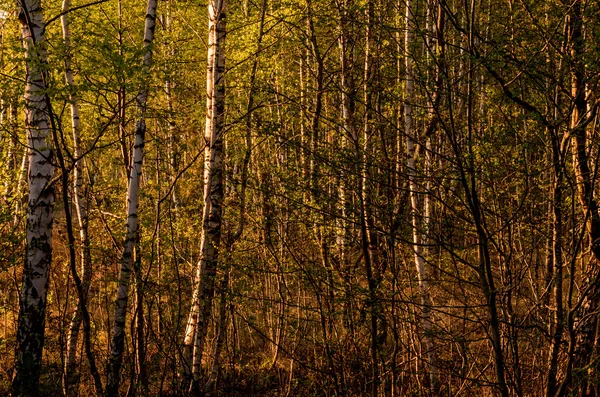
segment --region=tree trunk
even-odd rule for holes
[[[317,180],[319,171],[319,163],[317,158],[319,146],[319,128],[323,104],[324,70],[324,62],[318,42],[313,19],[312,0],[306,0],[308,16],[307,17],[307,25],[309,33],[309,39],[312,52],[317,68],[315,77],[316,81],[314,104],[314,110],[311,118],[310,137],[310,148],[309,175],[308,186],[312,195],[312,200],[316,200],[320,194],[317,190]]]
[[[586,368],[594,362],[592,355],[595,343],[598,318],[597,312],[600,298],[600,286],[598,282],[598,264],[600,260],[600,214],[594,191],[594,183],[595,175],[591,173],[588,156],[587,132],[588,116],[588,105],[586,97],[586,69],[584,61],[585,55],[583,39],[583,15],[582,4],[580,0],[576,0],[572,4],[568,18],[568,41],[571,51],[571,94],[574,103],[571,119],[572,149],[574,167],[580,204],[583,210],[586,221],[586,227],[592,255],[591,266],[584,268],[584,284],[581,304],[577,318],[576,326],[577,330],[576,341],[573,354],[573,386],[578,389],[581,396],[587,396],[592,368]]]
[[[224,48],[226,31],[226,0],[211,0],[208,5],[209,17],[209,29],[207,71],[207,111],[205,133],[206,147],[205,151],[203,223],[201,238],[201,258],[197,268],[196,281],[192,302],[192,307],[187,325],[184,352],[184,374],[191,362],[192,381],[189,389],[198,392],[200,387],[201,363],[208,322],[211,312],[215,286],[215,279],[221,231],[221,220],[223,196],[223,144],[225,84],[224,78],[225,66]]]
[[[563,195],[563,162],[560,144],[560,140],[556,130],[549,128],[547,130],[550,136],[552,143],[553,180],[552,223],[552,246],[551,253],[553,268],[552,270],[553,276],[548,286],[549,288],[548,295],[553,285],[555,306],[554,309],[554,320],[552,336],[552,343],[549,356],[548,371],[546,386],[546,397],[551,397],[555,395],[557,385],[558,361],[561,348],[563,331],[565,324],[563,302],[563,268],[562,249],[563,221],[562,217]]]
[[[583,18],[581,1],[577,0],[570,6],[566,21],[566,44],[571,56],[566,58],[570,69],[572,102],[570,126],[574,174],[576,179],[577,193],[584,217],[585,231],[589,239],[591,256],[590,261],[591,266],[583,269],[580,296],[576,303],[572,304],[574,287],[573,276],[571,276],[567,298],[569,309],[566,321],[569,338],[565,376],[555,395],[564,396],[569,394],[587,396],[590,379],[594,384],[593,373],[593,352],[596,342],[597,312],[600,290],[597,279],[598,275],[597,265],[600,258],[600,216],[594,194],[594,180],[596,176],[590,170],[587,139],[587,125],[596,114],[588,115],[588,105],[586,97],[586,66],[582,60],[585,55],[583,38]],[[556,370],[552,365],[549,382],[556,380],[550,378]],[[574,259],[570,266],[572,275],[575,271]],[[556,386],[550,383],[548,388]]]
[[[134,146],[129,177],[127,200],[128,204],[127,233],[121,260],[121,267],[117,292],[117,298],[115,302],[115,317],[112,335],[111,350],[107,372],[107,396],[117,396],[120,382],[120,372],[124,347],[125,333],[125,323],[129,293],[129,287],[133,265],[134,247],[139,234],[138,221],[139,190],[141,178],[146,127],[145,119],[148,90],[148,75],[152,60],[152,43],[154,36],[157,0],[148,0],[147,5],[144,34],[144,45],[145,51],[143,61],[143,67],[144,79],[139,93],[136,99],[139,115],[135,133]]]
[[[241,184],[239,196],[239,218],[236,230],[226,243],[226,256],[228,257],[232,252],[236,241],[240,239],[243,233],[245,225],[246,203],[246,191],[248,179],[248,172],[252,149],[252,116],[254,109],[254,98],[256,82],[256,76],[259,64],[259,58],[262,48],[262,42],[264,34],[265,17],[267,8],[267,0],[263,0],[261,7],[261,17],[259,25],[259,31],[257,39],[257,45],[256,56],[253,62],[250,77],[248,96],[248,101],[246,109],[246,132],[245,141],[246,145],[242,167],[241,176]],[[225,339],[227,328],[227,305],[231,304],[229,301],[229,289],[231,268],[229,263],[227,263],[220,289],[221,294],[217,327],[217,337],[214,348],[213,361],[208,379],[204,388],[208,394],[218,387],[218,378],[221,360],[221,352]]]
[[[231,269],[227,269],[224,274],[221,283],[219,291],[221,295],[220,299],[218,319],[216,324],[217,332],[217,336],[213,353],[213,361],[209,375],[204,390],[209,394],[216,391],[221,362],[221,353],[225,340],[227,329],[227,307],[229,299],[228,295],[229,287],[229,280]]]
[[[43,72],[46,62],[45,38],[44,37],[45,26],[40,0],[21,0],[19,4],[19,19],[21,23],[21,34],[26,63],[26,86],[25,90],[26,126],[29,151],[29,170],[28,177],[29,197],[28,201],[25,258],[22,289],[21,290],[17,336],[16,373],[12,386],[13,396],[34,396],[38,394],[38,387],[42,361],[49,269],[52,259],[52,230],[54,199],[54,189],[50,184],[53,174],[52,160],[54,154],[47,98],[45,94],[46,80]]]
[[[364,259],[365,271],[368,287],[368,298],[367,305],[370,313],[370,331],[371,375],[371,396],[377,397],[379,385],[379,348],[380,344],[378,340],[379,308],[377,293],[378,280],[374,271],[374,256],[376,255],[373,225],[371,214],[371,190],[367,185],[370,180],[369,164],[372,115],[372,93],[371,80],[372,74],[373,28],[374,24],[373,20],[374,8],[373,2],[369,0],[366,5],[367,26],[365,38],[366,43],[364,73],[364,98],[365,110],[364,141],[362,153],[357,135],[354,142],[357,170],[357,188],[359,199],[361,248]]]
[[[484,211],[481,204],[480,195],[478,191],[474,149],[474,139],[473,135],[476,130],[474,115],[474,100],[473,85],[475,80],[474,71],[475,65],[473,61],[475,53],[475,18],[476,2],[472,0],[469,5],[468,30],[468,43],[469,57],[467,63],[467,87],[466,104],[467,154],[466,169],[461,165],[461,182],[465,191],[466,200],[468,204],[476,231],[478,250],[478,270],[481,288],[485,298],[489,316],[489,331],[494,357],[496,386],[502,397],[509,397],[509,392],[505,372],[505,360],[504,356],[501,329],[501,320],[498,313],[498,291],[496,287],[489,249],[490,238],[484,226]],[[461,153],[455,140],[455,153]]]
[[[405,88],[404,117],[404,126],[407,156],[407,174],[409,182],[409,192],[411,209],[412,239],[415,263],[417,272],[422,311],[423,338],[425,343],[426,357],[429,379],[429,385],[432,395],[436,395],[438,388],[438,372],[436,364],[436,355],[433,337],[433,330],[431,318],[431,300],[428,285],[428,272],[422,246],[423,242],[422,230],[424,225],[422,220],[417,191],[415,157],[415,137],[413,129],[412,109],[414,98],[413,63],[412,55],[413,35],[412,29],[413,19],[412,0],[406,0],[405,54],[405,71],[406,75]],[[426,217],[430,209],[426,207]],[[428,222],[429,218],[424,220]]]
[[[338,43],[340,54],[341,113],[343,136],[341,145],[343,149],[350,150],[358,140],[357,131],[355,123],[356,89],[352,74],[353,64],[352,53],[350,44],[352,39],[350,32],[350,16],[354,5],[352,1],[344,0],[339,7],[339,34]],[[340,247],[339,259],[340,263],[340,272],[344,281],[344,322],[352,340],[354,339],[354,331],[355,325],[352,319],[352,306],[353,293],[351,280],[354,272],[354,267],[351,263],[350,253],[351,247],[351,232],[353,216],[352,211],[352,187],[350,183],[354,174],[351,170],[347,170],[342,167],[340,171],[339,184],[340,212],[341,216],[338,222],[338,243]]]
[[[78,303],[69,326],[69,333],[67,339],[67,352],[65,362],[64,392],[68,396],[77,395],[77,386],[79,382],[79,374],[76,369],[77,349],[78,339],[82,318],[82,314],[79,306],[87,304],[87,295],[91,278],[91,261],[90,244],[88,234],[87,206],[84,202],[84,195],[82,188],[83,159],[81,159],[81,149],[80,124],[78,98],[73,91],[75,89],[74,84],[73,72],[71,68],[71,62],[70,33],[68,17],[70,8],[70,0],[63,0],[61,21],[64,43],[67,49],[67,53],[65,57],[65,80],[68,87],[71,91],[69,95],[71,114],[71,123],[74,147],[73,153],[75,160],[73,171],[73,199],[80,231],[81,251],[82,286],[84,301]]]

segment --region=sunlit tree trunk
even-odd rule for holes
[[[250,84],[248,94],[248,101],[246,109],[246,133],[245,140],[246,145],[241,173],[241,184],[239,196],[239,218],[236,230],[228,239],[226,246],[226,256],[232,253],[235,242],[240,239],[244,231],[245,226],[246,202],[246,191],[248,179],[248,173],[253,144],[252,135],[253,128],[252,117],[254,106],[254,100],[256,84],[256,76],[259,64],[259,56],[261,52],[264,33],[265,17],[267,9],[267,0],[263,0],[261,7],[261,16],[257,41],[257,45],[256,56],[253,62],[250,77]],[[222,279],[220,291],[221,295],[217,325],[217,337],[214,348],[213,361],[208,379],[205,386],[205,390],[209,393],[218,386],[218,376],[220,369],[221,357],[221,353],[225,340],[227,328],[227,307],[230,303],[228,293],[230,286],[231,263],[228,263]],[[232,260],[227,258],[228,261]]]
[[[590,395],[588,390],[593,382],[594,373],[593,358],[596,337],[598,318],[597,312],[600,301],[600,287],[597,281],[599,275],[598,266],[600,259],[600,214],[594,191],[594,185],[596,176],[590,167],[587,125],[591,122],[586,95],[586,74],[584,38],[584,27],[583,6],[581,0],[575,0],[569,9],[568,22],[568,43],[570,51],[571,87],[571,95],[573,102],[571,118],[572,154],[579,201],[585,217],[585,225],[590,244],[591,258],[591,264],[583,268],[583,279],[584,283],[582,289],[580,312],[576,317],[575,335],[575,341],[571,340],[572,352],[568,365],[573,372],[572,377],[573,387],[579,391],[581,397]],[[567,385],[571,380],[568,374],[563,384]],[[567,388],[561,387],[560,392],[565,393]]]
[[[407,173],[409,181],[409,191],[411,210],[412,238],[415,264],[417,272],[422,309],[422,322],[427,366],[431,391],[436,394],[438,386],[438,373],[436,365],[436,355],[433,337],[433,330],[431,316],[431,301],[428,284],[428,272],[426,268],[426,260],[424,256],[423,243],[424,238],[422,234],[423,226],[422,211],[420,207],[418,197],[417,174],[415,162],[415,133],[413,127],[413,121],[412,110],[414,101],[413,52],[413,17],[412,0],[406,0],[405,59],[405,71],[406,75],[405,88],[404,117],[404,129],[406,142],[407,160]],[[425,208],[426,223],[428,222],[429,208]]]
[[[15,142],[15,138],[10,138],[9,140],[3,167],[3,171],[8,175],[12,172],[14,166]],[[7,123],[7,108],[9,108],[4,98],[0,98],[0,131],[10,131],[10,122]],[[6,205],[11,195],[11,188],[12,182],[10,178],[6,178],[3,183],[4,186],[4,190],[2,198],[2,204]],[[3,52],[0,47],[0,68],[4,67],[3,58]],[[4,46],[3,37],[0,32],[0,46]]]
[[[551,144],[551,154],[552,172],[551,176],[552,186],[552,201],[550,202],[549,221],[550,226],[549,249],[547,254],[545,284],[547,291],[547,297],[544,302],[550,307],[552,292],[554,293],[554,302],[553,313],[549,311],[549,315],[554,317],[554,321],[550,323],[549,331],[553,338],[549,349],[548,368],[546,382],[546,397],[552,397],[556,395],[558,383],[557,379],[560,364],[559,357],[563,343],[563,335],[566,324],[563,291],[564,267],[563,250],[564,238],[563,221],[565,182],[565,141],[558,127],[548,125],[545,129]],[[556,120],[558,116],[560,95],[557,87],[552,87],[550,79],[547,84],[549,91],[553,92],[552,101],[547,104],[547,112],[552,114],[552,119]],[[554,63],[555,59],[548,54],[545,62],[556,69],[559,74],[564,64],[561,59],[558,64]],[[546,11],[546,20],[549,15]]]
[[[316,84],[315,88],[314,107],[311,118],[310,131],[310,143],[309,178],[308,185],[313,197],[311,199],[316,200],[320,194],[317,190],[317,181],[319,170],[318,154],[319,146],[319,131],[321,118],[321,114],[323,109],[324,63],[323,56],[318,41],[314,23],[312,0],[306,0],[308,16],[307,17],[307,24],[309,35],[309,40],[313,58],[316,64],[315,79]]]
[[[16,371],[12,386],[13,396],[32,396],[37,394],[42,361],[49,269],[52,259],[52,230],[54,199],[54,191],[51,181],[53,174],[52,160],[54,154],[47,98],[45,94],[46,80],[43,72],[46,62],[45,39],[44,35],[45,27],[40,1],[36,0],[21,0],[19,4],[19,19],[21,23],[21,34],[26,64],[26,81],[25,96],[27,137],[29,149],[29,167],[28,180],[29,194],[27,215],[25,259],[21,292],[17,336]]]
[[[180,162],[178,150],[180,140],[175,119],[175,114],[174,103],[175,99],[174,94],[176,69],[173,66],[172,62],[165,62],[165,92],[167,105],[168,123],[168,154],[170,167],[170,171],[172,175],[172,183],[174,183],[172,194],[172,204],[173,208],[177,208],[178,204],[178,189],[175,183],[177,179],[180,166]],[[172,43],[170,36],[173,30],[172,26],[173,22],[172,11],[173,6],[171,0],[166,5],[166,14],[163,19],[165,35],[170,39],[164,43],[169,59],[175,59],[176,51],[175,49],[176,43]]]
[[[85,298],[84,302],[79,302],[71,321],[67,338],[67,351],[65,363],[64,391],[66,395],[77,395],[77,387],[79,380],[79,375],[76,370],[77,346],[82,317],[80,305],[86,305],[88,291],[91,278],[91,257],[88,230],[87,207],[84,201],[84,194],[82,188],[83,159],[81,159],[81,153],[80,120],[78,99],[75,93],[73,73],[71,66],[70,30],[68,17],[70,8],[70,0],[63,0],[61,20],[64,44],[67,50],[65,57],[65,81],[70,91],[69,95],[71,115],[71,125],[74,145],[73,154],[75,161],[73,172],[73,200],[79,227],[81,247],[82,290]]]
[[[353,63],[351,41],[352,39],[350,25],[353,1],[342,0],[338,6],[339,18],[339,34],[338,41],[340,62],[341,108],[341,114],[343,133],[341,146],[349,153],[353,150],[355,142],[359,142],[355,123],[356,89],[352,73]],[[354,174],[351,170],[352,166],[348,165],[348,171],[342,167],[339,178],[340,218],[338,222],[338,244],[340,248],[340,269],[344,282],[345,297],[344,302],[344,322],[352,340],[354,337],[354,329],[355,325],[352,319],[352,304],[353,294],[351,281],[353,276],[355,266],[351,262],[350,258],[351,242],[351,230],[353,217],[352,208],[353,198],[351,184]]]
[[[555,395],[557,384],[557,377],[562,339],[563,332],[565,325],[564,318],[563,295],[563,265],[562,250],[563,228],[562,210],[563,202],[563,164],[562,153],[559,136],[556,130],[548,128],[547,131],[551,138],[552,144],[553,180],[552,186],[553,198],[551,206],[552,208],[552,242],[551,247],[552,267],[552,279],[548,286],[550,295],[550,290],[554,290],[554,299],[555,303],[554,312],[554,323],[551,329],[552,333],[552,343],[549,356],[548,371],[546,386],[546,396],[550,397]]]
[[[460,165],[461,181],[477,235],[478,255],[478,270],[481,289],[484,295],[489,316],[489,334],[494,356],[496,387],[502,397],[508,397],[510,393],[506,379],[505,369],[506,365],[503,349],[503,339],[501,329],[501,321],[498,311],[498,292],[490,251],[490,237],[485,227],[485,216],[478,187],[478,183],[474,150],[474,135],[476,131],[474,98],[475,68],[474,56],[477,50],[475,46],[476,40],[475,22],[477,2],[473,0],[468,4],[467,34],[469,57],[466,62],[467,80],[465,107],[467,147],[467,152],[463,155],[458,147],[456,140],[452,143],[455,154],[465,163]],[[459,104],[459,112],[463,104]]]
[[[360,215],[361,243],[364,259],[365,270],[368,287],[368,303],[370,314],[370,345],[372,366],[371,371],[371,396],[376,397],[378,393],[380,380],[380,360],[379,356],[381,344],[379,337],[380,318],[382,313],[377,290],[381,279],[380,256],[378,251],[377,234],[373,214],[373,192],[372,171],[373,161],[374,117],[376,107],[373,82],[377,70],[374,66],[375,52],[375,36],[374,29],[376,25],[374,2],[369,0],[366,5],[365,13],[366,17],[364,79],[364,102],[365,108],[362,153],[361,157],[358,140],[354,142],[358,163],[362,165],[359,173]]]
[[[14,212],[13,223],[15,226],[18,224],[21,217],[22,207],[24,203],[24,199],[21,198],[21,192],[23,189],[24,182],[28,172],[29,166],[30,157],[28,151],[24,150],[22,155],[20,164],[18,174],[17,182],[15,190],[16,199],[14,205]],[[15,125],[16,123],[16,114],[15,116]]]
[[[0,127],[4,131],[8,131],[8,136],[9,142],[4,167],[5,175],[17,175],[18,165],[17,161],[19,156],[18,143],[17,108],[17,98],[14,98],[8,105],[4,100],[0,112]],[[19,197],[20,190],[12,178],[6,178],[4,183],[5,189],[3,197],[4,205],[10,205],[10,198]],[[23,158],[27,158],[27,152],[25,149]],[[0,60],[0,67],[3,65]],[[22,178],[22,173],[18,176]],[[15,200],[17,203],[19,200]]]
[[[139,232],[138,217],[139,192],[141,179],[146,127],[146,108],[147,104],[149,71],[152,61],[152,42],[154,38],[154,34],[156,15],[157,0],[148,0],[146,14],[144,33],[143,82],[139,93],[136,99],[139,114],[135,132],[134,147],[129,175],[127,199],[127,229],[125,242],[121,260],[121,267],[115,304],[115,314],[111,345],[111,350],[107,372],[108,379],[107,384],[107,395],[112,396],[117,396],[120,382],[120,372],[124,348],[127,305],[129,296],[129,288],[134,258],[134,249]]]
[[[221,232],[221,220],[223,196],[223,144],[222,135],[224,126],[225,94],[225,64],[224,49],[226,30],[226,0],[211,0],[208,5],[209,19],[209,30],[207,69],[207,110],[205,132],[204,201],[201,241],[201,258],[197,268],[196,279],[192,301],[192,308],[189,314],[184,343],[184,373],[189,370],[190,363],[192,378],[191,389],[197,392],[200,386],[201,366],[202,355],[213,301],[218,254]]]

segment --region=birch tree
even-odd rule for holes
[[[188,318],[184,342],[183,373],[192,376],[191,389],[198,390],[201,373],[201,362],[208,323],[210,317],[214,293],[219,244],[221,236],[221,221],[223,197],[223,142],[222,135],[224,126],[225,94],[225,64],[224,49],[226,30],[226,0],[211,0],[208,5],[209,22],[208,31],[207,85],[206,87],[207,103],[205,133],[204,194],[204,205],[202,219],[201,246],[201,259],[197,265],[196,280],[192,300],[192,306]]]
[[[243,236],[246,219],[246,190],[248,182],[249,165],[251,157],[253,144],[252,136],[253,126],[252,113],[254,109],[254,105],[256,86],[256,76],[259,64],[259,55],[262,49],[262,43],[264,35],[265,17],[267,9],[267,0],[262,0],[261,13],[259,25],[259,31],[257,39],[257,54],[253,62],[250,77],[248,93],[248,102],[246,108],[245,133],[245,140],[246,146],[242,165],[239,198],[239,212],[238,223],[234,233],[229,237],[225,243],[225,256],[229,255],[233,251],[235,243]],[[225,340],[227,329],[227,315],[226,310],[228,305],[230,304],[228,294],[230,283],[231,265],[227,264],[221,283],[220,290],[221,295],[220,299],[217,326],[218,331],[213,353],[213,361],[207,382],[204,387],[205,391],[209,393],[215,391],[218,385],[218,377],[220,368],[221,354]]]
[[[72,59],[70,44],[71,39],[69,21],[70,0],[63,0],[61,22],[63,39],[67,52],[65,56],[65,81],[69,90],[69,96],[71,116],[71,124],[73,139],[73,154],[75,161],[73,168],[73,202],[77,216],[81,246],[81,253],[82,289],[84,300],[78,303],[70,323],[67,339],[67,350],[65,364],[64,391],[66,395],[73,395],[77,393],[75,386],[79,380],[79,375],[76,371],[78,338],[82,320],[81,306],[87,304],[87,295],[92,273],[92,263],[88,230],[87,206],[84,201],[83,184],[83,165],[80,130],[80,116],[78,98],[75,92],[73,72],[71,65]]]
[[[405,71],[406,75],[405,86],[404,117],[404,129],[406,142],[407,162],[407,172],[411,212],[412,238],[415,266],[417,271],[420,296],[422,308],[422,322],[429,380],[432,393],[436,394],[438,385],[438,372],[436,366],[436,356],[433,338],[433,330],[431,316],[431,301],[428,284],[428,273],[426,267],[426,260],[423,250],[423,244],[421,210],[419,203],[417,180],[415,141],[415,132],[413,128],[413,104],[414,100],[413,53],[413,11],[412,0],[406,0],[405,21],[406,25],[404,42],[405,46]]]
[[[46,91],[45,65],[47,60],[45,45],[45,26],[40,0],[21,0],[19,4],[19,18],[21,25],[21,34],[26,66],[26,82],[25,95],[27,140],[29,149],[29,161],[28,184],[29,193],[27,215],[25,259],[20,297],[19,315],[17,336],[16,373],[12,385],[13,396],[31,396],[37,394],[42,361],[49,270],[52,260],[52,226],[54,215],[54,191],[52,183],[53,171],[52,161],[54,152]]]
[[[143,80],[139,93],[136,98],[137,108],[139,113],[135,132],[133,153],[130,165],[127,198],[127,225],[126,238],[121,259],[121,267],[115,304],[115,314],[111,345],[111,349],[108,368],[107,395],[112,396],[117,396],[120,382],[120,373],[124,348],[127,306],[129,295],[129,288],[134,258],[134,247],[139,236],[138,215],[139,194],[142,172],[146,127],[146,114],[148,91],[148,79],[149,71],[152,61],[152,45],[155,27],[157,0],[148,0],[147,5],[144,32],[144,53],[142,66]]]

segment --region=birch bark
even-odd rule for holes
[[[245,140],[246,146],[241,175],[241,185],[239,199],[239,218],[237,227],[234,233],[228,240],[225,245],[225,255],[228,256],[233,250],[234,245],[241,237],[243,233],[245,225],[246,204],[246,190],[248,178],[248,171],[252,150],[252,130],[253,125],[252,120],[252,115],[254,108],[254,98],[256,83],[256,76],[259,64],[259,55],[262,50],[262,42],[264,34],[265,17],[267,8],[267,0],[263,0],[261,8],[261,17],[259,25],[259,32],[257,40],[257,45],[256,56],[253,62],[250,78],[250,85],[248,93],[248,103],[246,109],[246,133]],[[230,288],[230,283],[231,265],[227,264],[223,277],[220,290],[221,294],[217,327],[218,331],[214,349],[213,360],[209,376],[204,388],[207,393],[215,391],[218,384],[218,378],[220,367],[221,357],[221,353],[225,340],[227,328],[227,305],[231,305],[227,295]]]
[[[372,190],[370,185],[373,149],[372,141],[373,129],[373,109],[376,108],[374,99],[373,77],[376,71],[374,65],[375,54],[374,15],[375,11],[373,1],[369,0],[366,5],[366,15],[367,19],[365,37],[364,92],[364,101],[365,107],[362,156],[361,156],[358,138],[355,142],[357,164],[362,162],[359,174],[358,188],[360,196],[360,218],[361,242],[368,288],[369,298],[368,304],[370,313],[370,344],[372,368],[371,396],[377,397],[379,393],[380,373],[380,365],[379,352],[381,344],[379,340],[379,319],[381,315],[381,309],[377,290],[382,272],[380,267],[378,247],[372,208],[373,201]]]
[[[351,12],[355,5],[353,1],[343,0],[338,4],[339,16],[338,28],[339,32],[338,42],[340,63],[341,107],[342,126],[344,135],[342,139],[342,148],[350,151],[358,141],[357,129],[355,124],[356,88],[352,73],[354,65],[351,45],[353,38],[351,34]],[[353,295],[351,279],[354,272],[354,266],[351,265],[349,251],[351,247],[352,209],[353,198],[352,193],[352,184],[349,182],[355,173],[342,168],[340,172],[339,187],[340,207],[341,217],[338,228],[338,239],[340,247],[340,260],[344,282],[345,298],[345,323],[352,339],[354,339],[354,325],[352,319],[352,303]]]
[[[436,365],[436,356],[433,338],[433,330],[431,318],[431,300],[429,292],[426,262],[422,246],[423,244],[421,232],[423,225],[419,215],[421,211],[419,207],[416,165],[415,160],[415,137],[413,128],[412,107],[414,96],[413,64],[412,53],[413,40],[412,23],[413,19],[412,0],[407,0],[405,20],[406,24],[405,37],[405,72],[406,76],[405,87],[404,119],[407,159],[407,172],[409,183],[409,192],[411,209],[412,239],[415,264],[417,272],[422,309],[423,338],[426,352],[426,359],[429,376],[430,387],[433,394],[437,392],[438,378],[438,373]]]
[[[76,371],[78,338],[82,320],[81,305],[86,305],[88,291],[91,278],[91,257],[88,230],[87,210],[84,200],[82,185],[83,160],[81,158],[80,120],[79,113],[78,99],[74,91],[74,80],[71,65],[70,32],[68,14],[70,7],[71,0],[63,0],[61,21],[64,45],[67,49],[65,60],[65,81],[71,91],[69,96],[71,115],[71,123],[74,146],[73,154],[75,159],[73,171],[73,199],[77,217],[80,235],[81,247],[82,288],[85,301],[78,303],[69,326],[69,333],[67,339],[67,351],[65,363],[64,391],[67,396],[78,394],[75,386],[79,383],[79,375]]]
[[[183,371],[185,375],[192,375],[191,390],[198,390],[201,371],[201,363],[208,320],[211,313],[215,284],[215,279],[218,255],[218,248],[221,236],[221,220],[223,196],[223,141],[225,84],[224,77],[225,67],[224,46],[226,31],[226,0],[211,0],[208,5],[209,21],[209,29],[207,67],[207,108],[205,132],[204,198],[203,221],[201,240],[201,258],[197,267],[196,282],[192,299],[192,306],[188,319],[184,343]]]
[[[144,34],[143,81],[136,99],[139,116],[136,126],[132,159],[129,174],[129,180],[127,198],[128,205],[127,230],[125,243],[121,261],[121,266],[117,291],[117,298],[115,302],[115,315],[111,346],[111,350],[107,372],[107,396],[117,396],[120,380],[120,372],[124,347],[126,314],[129,295],[129,288],[134,256],[134,247],[139,234],[138,219],[139,191],[140,187],[145,140],[146,125],[145,121],[148,92],[148,75],[152,60],[152,42],[154,38],[155,23],[156,17],[157,0],[148,0],[147,5]]]
[[[45,94],[46,82],[43,72],[46,62],[45,38],[44,33],[45,27],[40,0],[20,0],[19,5],[19,19],[21,23],[21,34],[26,66],[25,104],[26,108],[26,126],[29,154],[28,186],[29,190],[26,233],[26,250],[20,302],[17,336],[16,373],[12,386],[13,396],[29,396],[37,394],[42,361],[49,269],[52,259],[52,231],[54,198],[54,189],[50,183],[53,175],[52,159],[54,154],[47,98]]]
[[[318,42],[314,22],[312,0],[306,0],[307,10],[307,25],[309,36],[308,38],[312,55],[316,64],[315,79],[315,84],[314,109],[311,116],[310,133],[311,133],[310,140],[309,181],[308,186],[312,195],[311,200],[316,200],[320,194],[317,190],[317,178],[319,171],[319,164],[317,160],[319,145],[319,131],[321,115],[323,110],[324,66],[324,60]]]

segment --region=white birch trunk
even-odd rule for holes
[[[355,143],[357,158],[362,160],[362,166],[360,173],[358,189],[361,195],[360,211],[361,243],[363,247],[364,260],[369,293],[370,327],[372,372],[371,387],[371,396],[377,397],[379,392],[380,374],[380,361],[379,356],[381,343],[378,338],[381,313],[377,290],[381,274],[381,270],[375,226],[372,207],[373,199],[371,181],[371,173],[373,154],[372,138],[374,129],[373,125],[374,93],[372,81],[375,74],[374,61],[375,55],[375,36],[374,32],[375,20],[375,7],[372,0],[368,0],[365,6],[367,19],[365,36],[366,42],[364,72],[364,102],[365,106],[362,157],[360,156],[358,139]]]
[[[259,64],[259,57],[257,56],[253,62],[250,77],[248,97],[248,101],[246,109],[246,148],[241,173],[241,186],[239,196],[239,216],[237,228],[226,244],[226,256],[233,251],[235,242],[240,239],[243,233],[245,225],[246,201],[246,191],[248,176],[248,170],[253,147],[252,140],[252,113],[254,109],[254,96],[256,77]],[[209,375],[204,390],[209,394],[218,387],[218,379],[221,362],[221,352],[224,344],[227,331],[227,306],[230,304],[227,297],[230,287],[229,283],[231,271],[231,265],[227,264],[225,268],[220,290],[221,295],[217,327],[217,337],[214,348],[213,361]],[[262,42],[264,34],[265,17],[267,8],[267,0],[263,0],[262,2],[256,53],[260,55],[262,48]]]
[[[211,0],[208,5],[209,19],[209,29],[207,71],[207,111],[205,131],[206,143],[204,173],[204,198],[203,221],[201,240],[201,258],[197,268],[196,283],[192,299],[192,308],[189,314],[184,343],[184,373],[189,373],[189,366],[191,362],[192,389],[199,387],[202,357],[208,321],[211,312],[220,238],[223,195],[223,145],[222,136],[224,120],[224,109],[225,87],[224,75],[225,69],[224,46],[226,30],[226,0]]]
[[[54,192],[50,184],[53,174],[52,158],[54,154],[48,104],[45,93],[46,83],[43,73],[46,61],[45,41],[44,34],[45,26],[39,0],[23,0],[19,5],[19,16],[26,66],[26,86],[25,90],[26,126],[29,151],[29,163],[28,182],[29,192],[27,216],[26,250],[21,293],[17,336],[16,373],[12,386],[13,396],[27,396],[36,394],[41,370],[49,269],[52,258],[52,232]]]
[[[432,332],[431,309],[431,301],[428,286],[428,277],[426,267],[426,261],[423,254],[421,230],[423,226],[421,221],[417,190],[415,158],[415,145],[412,114],[412,103],[414,99],[413,64],[411,49],[413,42],[413,35],[411,23],[413,17],[412,10],[412,0],[406,0],[405,57],[405,71],[406,75],[405,88],[404,121],[407,156],[407,173],[409,181],[409,190],[411,209],[411,215],[414,257],[418,278],[419,289],[423,308],[422,315],[422,323],[424,334],[423,338],[425,346],[428,371],[431,390],[435,394],[438,382],[438,373],[436,365],[436,355]]]
[[[127,232],[121,262],[121,267],[115,304],[115,315],[108,370],[107,396],[117,396],[120,380],[120,372],[124,347],[126,318],[130,282],[133,264],[134,248],[138,234],[138,215],[139,193],[141,179],[146,127],[145,119],[148,90],[148,75],[152,60],[152,43],[154,36],[157,0],[148,0],[147,5],[144,34],[144,45],[145,51],[143,59],[143,82],[136,100],[139,116],[136,126],[132,159],[129,174],[129,180],[127,198]]]
[[[341,71],[340,75],[341,93],[341,114],[344,136],[342,140],[342,148],[349,149],[359,142],[355,122],[355,88],[352,76],[352,56],[349,50],[350,34],[349,29],[350,13],[349,9],[353,1],[344,1],[339,13],[339,36],[338,41]],[[352,189],[349,182],[353,176],[353,172],[342,169],[340,173],[339,186],[340,208],[341,217],[338,221],[338,243],[340,247],[340,260],[344,281],[344,288],[346,296],[344,313],[346,326],[352,338],[354,338],[354,328],[352,322],[352,307],[351,300],[353,295],[351,281],[353,270],[348,253],[351,245],[352,201]]]
[[[65,59],[65,81],[71,91],[69,96],[71,115],[71,123],[74,146],[73,154],[76,160],[74,166],[73,199],[80,231],[81,253],[82,288],[86,300],[91,278],[91,258],[87,224],[87,209],[84,200],[82,189],[82,176],[83,166],[81,156],[80,124],[78,99],[74,92],[74,79],[71,64],[70,33],[68,15],[71,0],[63,0],[61,22],[64,42],[67,52]],[[68,396],[77,395],[77,385],[79,381],[79,375],[76,371],[78,338],[82,320],[80,304],[86,305],[86,301],[78,303],[69,326],[69,333],[67,337],[67,350],[65,364],[64,393]]]

